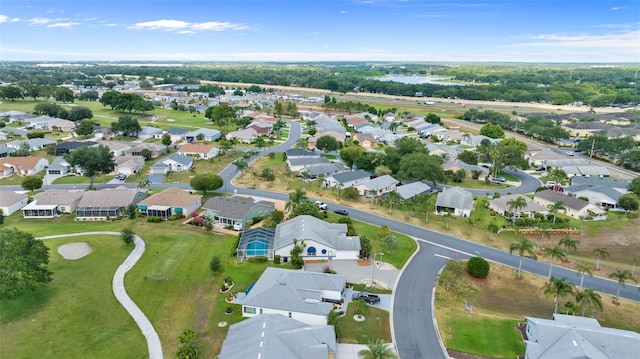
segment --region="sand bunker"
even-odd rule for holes
[[[62,255],[64,259],[71,260],[76,260],[82,258],[86,256],[92,252],[92,248],[85,242],[77,242],[73,243],[69,243],[63,245],[58,248],[58,253]]]

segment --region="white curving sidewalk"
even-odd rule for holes
[[[135,235],[135,246],[132,252],[118,268],[113,278],[112,287],[115,297],[132,317],[142,332],[147,342],[149,358],[154,359],[163,359],[163,354],[160,340],[157,333],[148,319],[136,304],[127,294],[124,285],[124,279],[126,274],[136,263],[145,251],[146,244],[139,236]],[[37,237],[38,240],[67,237],[94,235],[108,235],[121,236],[120,232],[101,231],[97,232],[86,232]]]

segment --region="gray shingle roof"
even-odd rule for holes
[[[321,164],[328,164],[332,162],[323,157],[303,157],[301,158],[293,158],[287,159],[288,164],[292,167],[295,166],[302,166],[306,165],[309,166]]]
[[[334,249],[339,250],[360,250],[360,239],[356,236],[347,236],[347,225],[343,223],[329,223],[309,215],[301,215],[284,222],[277,225],[275,235],[274,248],[277,250],[291,244],[294,238],[301,240],[312,240]]]
[[[9,206],[14,204],[28,197],[28,195],[26,194],[20,194],[13,191],[6,190],[2,190],[1,192],[0,190],[0,206]]]
[[[396,190],[403,200],[409,199],[414,197],[420,194],[431,191],[432,188],[428,185],[422,182],[415,182],[396,187]]]
[[[305,171],[313,177],[323,174],[327,175],[335,173],[340,171],[344,171],[346,168],[342,164],[336,163],[331,163],[325,164],[314,165],[306,168],[300,171],[301,172]]]
[[[267,308],[302,313],[307,313],[317,315],[326,315],[334,308],[332,303],[322,301],[322,292],[325,290],[341,292],[346,283],[346,277],[342,275],[300,271],[268,267],[263,273],[243,301],[243,305],[247,306]]]
[[[467,171],[467,172],[478,171],[482,173],[489,174],[489,169],[481,166],[468,164],[460,160],[455,160],[444,163],[441,167],[445,170],[451,167],[457,166]]]
[[[622,188],[627,189],[629,184],[628,180],[608,177],[585,177],[577,176],[571,178],[571,185],[584,184],[590,186],[604,186],[616,188]]]
[[[107,207],[111,206],[124,207],[132,203],[137,203],[136,199],[144,198],[145,191],[138,189],[129,189],[125,187],[117,187],[119,188],[96,190],[98,191],[86,191],[82,199],[79,204],[79,207]]]
[[[441,207],[463,209],[473,209],[473,195],[469,192],[463,189],[455,187],[445,188],[442,192],[438,193],[436,201],[436,207]]]
[[[319,154],[314,151],[306,150],[308,149],[298,148],[294,148],[292,149],[288,149],[284,152],[287,156],[288,157],[319,157]]]
[[[275,358],[326,359],[330,357],[330,353],[335,354],[337,348],[335,331],[333,326],[324,325],[318,326],[311,326],[279,314],[263,314],[229,326],[227,337],[223,343],[219,357],[220,359]]]
[[[179,153],[175,153],[159,161],[164,163],[168,160],[172,160],[181,164],[184,166],[190,166],[193,162],[193,158],[191,157],[186,156],[178,154]]]
[[[399,183],[399,181],[389,175],[382,175],[384,176],[377,177],[368,181],[363,184],[364,187],[370,190],[376,190],[385,188],[393,185]]]
[[[564,203],[564,206],[573,209],[580,210],[590,204],[589,202],[569,196],[565,195],[562,193],[550,190],[544,190],[534,194],[534,198],[537,197],[545,200],[550,201],[555,203],[560,201]]]
[[[74,202],[83,197],[86,192],[84,191],[72,191],[60,189],[49,189],[45,191],[37,194],[32,198],[36,201],[38,205],[63,205],[70,204]]]
[[[354,171],[348,171],[336,174],[332,176],[336,181],[340,183],[344,183],[352,181],[359,179],[368,178],[370,177],[370,175],[367,171],[361,170],[358,170]]]
[[[244,218],[252,208],[259,205],[274,208],[274,204],[272,202],[264,201],[256,201],[252,198],[248,197],[235,196],[231,197],[213,197],[206,202],[201,208],[215,211],[219,217],[239,220]]]

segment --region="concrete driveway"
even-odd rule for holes
[[[375,286],[387,289],[392,289],[399,275],[400,271],[389,265],[383,262],[376,262],[381,264],[375,266],[369,265],[363,266],[358,264],[357,260],[334,260],[320,263],[305,263],[304,270],[314,272],[322,272],[324,267],[328,265],[333,270],[342,275],[347,276],[347,282],[358,284],[371,284],[373,277],[373,282],[375,282]]]

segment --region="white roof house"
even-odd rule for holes
[[[328,177],[325,181],[325,186],[332,188],[338,184],[341,188],[346,188],[355,186],[366,182],[370,180],[370,175],[367,171],[361,170],[354,171],[349,171],[338,173]]]
[[[292,270],[268,267],[253,286],[249,290],[246,296],[242,301],[242,316],[247,317],[252,317],[264,314],[279,314],[310,325],[326,325],[327,316],[333,308],[334,303],[340,303],[344,296],[346,277],[342,275]]]
[[[305,242],[306,246],[302,254],[303,259],[308,259],[357,260],[361,249],[359,236],[347,236],[347,225],[344,223],[329,223],[309,215],[300,215],[277,225],[274,237],[274,250],[276,255],[280,255],[284,261],[291,256],[290,252],[293,247],[293,239]]]
[[[335,357],[337,346],[335,330],[333,326],[327,325],[309,325],[297,320],[278,314],[263,314],[245,320],[230,326],[218,357],[220,359],[273,358],[290,358],[323,359]]]
[[[62,213],[72,213],[77,209],[85,191],[56,189],[49,189],[33,196],[33,201],[23,208],[22,209],[24,218],[53,218],[57,217]]]
[[[432,187],[420,181],[417,181],[412,183],[407,184],[396,187],[395,189],[400,196],[402,202],[415,197],[423,193],[432,192]]]
[[[370,180],[361,184],[354,186],[359,190],[360,195],[375,196],[381,196],[385,194],[394,190],[399,182],[399,181],[389,175],[382,175],[384,176],[377,177]]]
[[[640,351],[640,334],[632,331],[602,327],[596,319],[570,315],[554,314],[552,320],[526,317],[525,359],[587,358],[599,359],[614,358],[637,358]]]
[[[7,190],[0,190],[0,208],[5,216],[9,216],[24,207],[28,202],[28,194],[22,194]]]
[[[441,214],[445,212],[449,212],[453,215],[466,217],[470,216],[473,206],[474,201],[473,196],[469,191],[456,187],[442,189],[442,192],[438,193],[436,201],[436,213]]]

